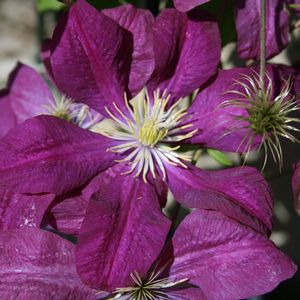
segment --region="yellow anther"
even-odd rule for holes
[[[155,145],[162,139],[167,135],[168,131],[166,128],[159,128],[158,125],[155,120],[151,119],[147,119],[141,128],[139,128],[139,141],[144,145],[149,146],[151,147]]]

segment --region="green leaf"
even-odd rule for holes
[[[233,163],[232,162],[225,153],[221,152],[217,150],[211,149],[207,149],[207,153],[217,162],[223,166],[227,167],[232,166]]]
[[[37,8],[39,12],[54,11],[58,11],[62,9],[65,5],[62,3],[56,0],[37,0]]]

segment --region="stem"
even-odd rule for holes
[[[266,57],[266,0],[261,0],[260,5],[260,77],[263,82],[264,80],[265,71]]]

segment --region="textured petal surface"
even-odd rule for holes
[[[60,231],[72,234],[77,236],[79,232],[82,222],[85,216],[89,201],[93,194],[99,191],[99,187],[103,185],[103,174],[101,173],[94,177],[78,196],[74,196],[66,198],[64,197],[61,198],[60,203],[53,207],[51,211],[52,217],[54,227],[59,229]],[[167,184],[159,177],[154,180],[149,177],[149,181],[153,187],[158,198],[161,207],[163,208],[166,204],[167,200],[168,188]],[[116,164],[110,172],[114,172],[114,174],[122,173],[123,166]]]
[[[282,281],[292,277],[297,268],[293,263],[290,258],[285,255],[270,241],[265,237],[256,233],[249,228],[225,216],[219,212],[196,210],[189,215],[180,225],[173,238],[173,246],[174,260],[170,269],[170,277],[176,280],[184,278],[189,278],[191,283],[201,287],[208,299],[213,300],[227,300],[242,299],[266,293],[272,290]]]
[[[76,251],[77,255],[77,269],[83,281],[89,286],[111,291],[118,287],[122,287],[129,286],[133,284],[129,274],[135,270],[143,277],[160,252],[163,246],[170,226],[170,222],[162,213],[160,209],[158,198],[153,187],[134,177],[121,175],[112,168],[103,174],[102,183],[99,187],[98,192],[93,195],[90,201],[86,217],[81,228]]]
[[[154,21],[154,17],[149,10],[141,9],[137,9],[129,3],[128,5],[124,5],[111,9],[102,10],[103,13],[111,18],[124,28],[133,34],[133,51],[130,69],[130,73],[128,89],[132,94],[136,94],[145,86],[151,75],[154,69],[154,51],[152,46],[153,44],[153,31],[152,29]]]
[[[0,274],[1,278],[0,285],[0,298],[10,300],[24,300],[41,299],[45,300],[62,299],[72,299],[76,300],[95,299],[93,291],[82,284],[76,272],[74,260],[74,245],[58,236],[48,232],[37,229],[20,229],[3,232],[0,232]]]
[[[226,151],[244,151],[247,143],[242,140],[247,134],[247,129],[240,129],[247,125],[246,123],[236,119],[237,116],[246,116],[248,115],[245,109],[234,107],[236,106],[220,106],[223,101],[237,99],[238,95],[234,93],[228,93],[231,89],[239,92],[243,92],[242,88],[238,85],[234,84],[236,80],[241,80],[243,75],[251,75],[253,71],[251,68],[233,68],[229,70],[220,70],[214,80],[205,88],[201,90],[190,107],[189,112],[193,117],[192,123],[198,132],[191,140],[192,143],[201,143],[208,147]],[[259,144],[260,139],[258,137],[255,144]]]
[[[112,144],[111,140],[99,135],[82,129],[63,120],[49,116],[39,116],[26,121],[10,131],[0,142],[0,186],[7,186],[8,189],[25,193],[37,193],[46,192],[58,194],[64,193],[76,188],[85,183],[95,175],[113,164],[116,157],[112,152],[105,152]]]
[[[111,107],[114,101],[121,109],[125,108],[124,96],[129,78],[129,70],[131,63],[133,47],[132,35],[126,31],[110,18],[99,12],[84,0],[79,0],[73,5],[68,14],[61,21],[56,29],[52,40],[51,53],[51,67],[55,82],[59,89],[75,100],[86,104],[103,114],[106,115],[105,106]]]
[[[209,1],[210,0],[173,0],[174,4],[175,7],[180,11],[185,12],[190,10],[194,8],[199,5],[203,4]]]
[[[103,186],[103,174],[101,173],[93,178],[82,190],[73,192],[66,195],[62,195],[56,198],[48,212],[47,216],[51,226],[60,232],[67,234],[70,234],[74,236],[78,236],[83,221],[86,215],[87,210],[90,200],[94,193],[99,192],[99,186]],[[166,184],[159,179],[155,182],[153,184],[162,207],[166,205],[167,195],[168,189]],[[121,168],[116,164],[113,169],[116,175],[117,174],[122,172]]]
[[[6,91],[2,90],[1,92],[0,90],[0,138],[1,138],[12,128],[16,125],[16,119],[9,100],[8,91]]]
[[[260,15],[260,1],[258,0],[249,1],[245,0],[236,0],[236,26],[238,41],[237,40],[238,53],[241,58],[246,59],[259,59],[260,51],[260,27],[259,23]],[[289,39],[289,16],[287,12],[284,8],[284,0],[274,0],[270,1],[266,1],[266,54],[267,58],[274,56],[283,50],[288,45]]]
[[[220,211],[244,224],[245,224],[260,232],[265,232],[264,227],[260,223],[264,224],[270,231],[272,228],[272,200],[268,186],[262,175],[254,168],[248,167],[240,167],[214,171],[204,171],[194,167],[190,166],[190,169],[184,169],[176,167],[168,167],[168,185],[176,200],[180,202],[188,207],[210,209]]]
[[[70,234],[76,236],[78,235],[84,218],[86,214],[86,212],[88,205],[88,199],[79,194],[74,196],[62,196],[57,199],[59,202],[51,208],[49,214],[48,212],[49,221],[52,227],[61,232],[66,234]]]
[[[206,298],[205,293],[199,288],[187,288],[182,290],[172,291],[168,292],[169,296],[173,298],[170,299],[179,300],[208,300],[210,299]]]
[[[52,94],[48,86],[43,79],[39,73],[32,68],[26,65],[19,63],[14,71],[10,77],[9,92],[9,99],[12,108],[15,114],[17,123],[20,123],[31,117],[47,112],[45,106],[48,105],[54,101]]]
[[[299,213],[300,213],[300,163],[297,163],[295,167],[294,173],[292,179],[292,185],[294,197],[294,202],[296,211]]]
[[[5,230],[21,228],[28,228],[39,227],[41,223],[47,208],[54,198],[55,196],[51,194],[39,195],[28,195],[18,194],[10,191],[4,190],[0,190],[0,230]]]
[[[198,10],[188,14],[181,13],[174,9],[166,9],[158,16],[154,25],[154,46],[156,67],[149,85],[153,90],[158,87],[162,90],[166,89],[171,94],[173,99],[178,99],[191,93],[205,82],[215,73],[220,57],[220,41],[217,23],[205,13]]]

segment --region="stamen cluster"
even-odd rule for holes
[[[111,300],[115,299],[142,300],[165,300],[170,299],[168,296],[168,292],[170,289],[178,287],[180,285],[188,282],[188,279],[184,279],[174,282],[170,282],[167,278],[161,279],[157,279],[162,272],[152,272],[150,276],[145,280],[140,277],[139,273],[135,271],[135,272],[131,273],[131,277],[135,284],[133,287],[117,288],[114,294],[117,294],[111,298]]]
[[[65,96],[59,96],[55,95],[54,101],[50,101],[49,105],[45,105],[45,108],[48,114],[63,119],[68,122],[70,122],[84,129],[91,130],[95,124],[99,122],[102,117],[98,114],[93,115],[90,109],[87,105],[80,103],[75,102],[71,99]]]
[[[115,103],[113,104],[116,112],[114,113],[106,107],[107,112],[112,119],[106,120],[96,131],[111,138],[120,142],[117,146],[113,147],[107,150],[115,152],[125,155],[124,159],[117,162],[126,162],[132,166],[125,174],[136,172],[135,176],[142,174],[144,182],[147,182],[146,176],[149,170],[153,177],[156,178],[156,169],[158,166],[164,180],[166,176],[165,164],[179,165],[186,168],[184,161],[190,161],[191,157],[182,153],[175,152],[181,147],[175,144],[190,137],[198,130],[184,131],[193,126],[188,121],[188,116],[185,108],[178,108],[182,98],[168,108],[171,97],[164,92],[161,96],[159,90],[153,92],[153,98],[150,97],[146,89],[144,89],[133,99],[129,103],[125,96],[125,101],[128,111],[127,116],[122,112]],[[172,146],[167,144],[172,143]]]

